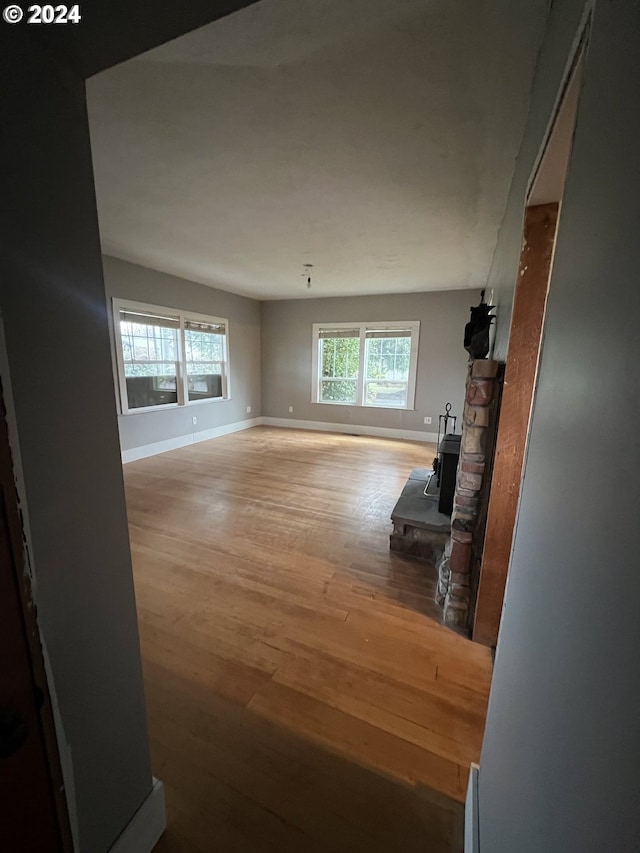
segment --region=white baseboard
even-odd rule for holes
[[[437,442],[437,433],[360,425],[349,423],[337,423],[301,420],[282,418],[262,417],[262,425],[308,430],[347,434],[351,434],[426,442]]]
[[[214,438],[261,425],[263,420],[259,417],[196,432],[122,451],[122,462],[127,463],[152,456]]]
[[[159,780],[154,778],[151,792],[111,848],[109,853],[151,853],[166,828],[166,819],[164,789],[163,783]]]
[[[465,805],[464,853],[479,853],[479,828],[478,795],[479,767],[477,764],[472,763],[471,765]]]
[[[300,420],[289,418],[258,417],[223,426],[187,434],[122,451],[122,462],[127,463],[191,445],[203,441],[262,425],[305,430],[388,438],[435,443],[438,437],[437,433],[367,426],[363,425]]]

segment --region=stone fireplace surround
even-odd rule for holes
[[[499,362],[488,359],[477,359],[469,362],[462,422],[462,437],[449,539],[437,564],[438,574],[436,601],[443,609],[443,622],[463,630],[469,627],[477,589],[495,444],[498,406],[502,382],[502,370]]]
[[[463,631],[470,628],[475,608],[485,531],[497,430],[498,413],[505,365],[493,360],[477,359],[469,362],[462,419],[461,445],[457,471],[452,518],[438,512],[437,491],[425,490],[425,483],[435,483],[435,477],[430,480],[431,468],[417,468],[413,470],[392,513],[393,530],[390,536],[390,549],[422,559],[437,567],[438,576],[435,600],[442,609],[444,623]]]

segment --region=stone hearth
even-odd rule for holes
[[[436,566],[450,537],[451,518],[438,512],[438,491],[436,485],[436,479],[431,468],[414,468],[392,513],[393,531],[390,537],[390,549],[424,559]],[[426,495],[424,489],[429,484]]]

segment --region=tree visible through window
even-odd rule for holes
[[[318,380],[314,382],[313,400],[317,402],[395,408],[411,408],[414,400],[419,322],[399,324],[336,324],[332,326],[314,325],[314,345],[317,349]]]
[[[133,303],[124,303],[114,299],[114,319],[122,412],[228,398],[227,353],[227,321]]]
[[[178,342],[179,318],[146,314],[122,310],[119,315],[122,352],[128,407],[134,409],[158,405],[176,404],[178,400],[177,392],[178,376]]]
[[[364,397],[367,405],[378,406],[392,405],[406,408],[411,350],[411,332],[399,330],[386,332],[369,331],[365,332],[365,382]]]
[[[326,338],[322,332],[320,338],[321,364],[321,384],[320,399],[325,402],[339,402],[355,404],[357,397],[359,362],[360,338],[359,329],[340,332],[328,332]]]
[[[225,328],[223,324],[216,324],[186,320],[184,332],[185,338],[185,357],[188,380],[188,397],[190,401],[223,396],[223,386],[225,338]]]

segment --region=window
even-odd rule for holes
[[[312,395],[312,402],[378,407],[411,409],[414,404],[419,328],[419,321],[408,322],[346,324],[313,324],[314,372]]]
[[[360,356],[360,334],[359,329],[322,329],[318,331],[319,345],[320,369],[320,389],[319,400],[323,402],[338,402],[356,404],[357,399]]]
[[[226,323],[198,321],[187,319],[184,325],[186,370],[187,376],[187,393],[189,401],[224,397],[223,389],[225,376],[225,349]]]
[[[228,323],[226,319],[206,317],[188,312],[114,300],[113,304],[115,333],[121,404],[123,413],[177,406],[206,401],[228,399]]]

